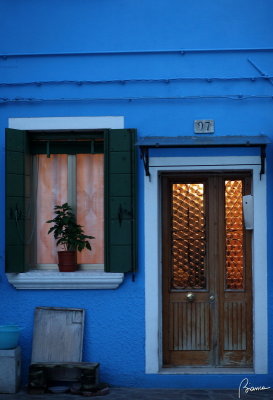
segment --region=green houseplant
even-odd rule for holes
[[[94,237],[85,234],[81,225],[77,224],[76,219],[71,207],[66,203],[54,206],[55,218],[45,222],[52,223],[55,224],[49,229],[48,234],[53,233],[57,245],[63,245],[64,250],[58,252],[59,270],[63,272],[69,272],[77,270],[77,251],[81,251],[86,248],[91,251],[91,245],[88,239],[94,239]]]

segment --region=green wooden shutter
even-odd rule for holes
[[[27,135],[25,131],[10,129],[6,129],[6,211],[5,215],[6,221],[6,252],[5,256],[6,260],[6,272],[26,272],[26,257],[25,234],[26,230],[25,207],[27,192],[26,180],[30,180],[29,168],[28,161],[29,161]]]
[[[135,272],[137,260],[136,259],[136,157],[135,142],[136,134],[135,130],[130,129],[124,130],[109,130],[105,132],[105,220],[105,272]]]

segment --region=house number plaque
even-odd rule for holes
[[[194,123],[194,132],[197,133],[201,133],[199,134],[206,133],[214,133],[214,120],[195,120]]]

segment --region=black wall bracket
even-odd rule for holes
[[[143,146],[141,146],[140,149],[141,154],[141,158],[143,161],[143,162],[145,173],[146,176],[150,177],[149,164],[149,147]]]

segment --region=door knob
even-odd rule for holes
[[[187,293],[186,298],[188,302],[193,302],[195,300],[195,296],[192,292],[188,292],[190,293]]]
[[[210,295],[209,299],[211,302],[215,300],[215,296],[214,295]]]

